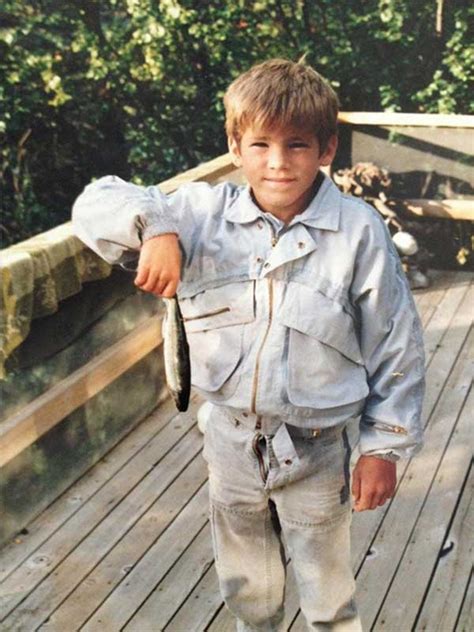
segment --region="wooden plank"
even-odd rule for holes
[[[370,625],[374,621],[396,568],[396,564],[407,543],[430,486],[463,403],[472,379],[472,364],[468,357],[474,341],[474,333],[464,349],[446,388],[445,393],[427,427],[425,438],[425,447],[419,456],[409,462],[399,485],[396,495],[391,502],[375,538],[368,546],[363,533],[361,539],[364,544],[362,551],[356,540],[357,528],[353,529],[355,547],[354,554],[359,557],[370,548],[372,554],[365,557],[362,568],[357,579],[357,596],[364,628],[370,629]],[[355,519],[362,517],[361,523],[370,520],[371,516],[364,517],[364,513],[355,515]]]
[[[20,608],[15,609],[4,622],[8,629],[16,630],[35,629],[44,622],[48,617],[89,573],[96,565],[132,527],[172,482],[181,469],[192,459],[200,449],[195,440],[199,430],[195,429],[190,433],[171,451],[148,474],[66,558],[23,601]]]
[[[435,572],[426,595],[421,612],[416,623],[415,631],[424,632],[443,632],[447,630],[454,630],[456,622],[465,594],[464,578],[468,578],[472,567],[472,557],[474,537],[473,476],[472,472],[464,488],[453,522],[440,552]]]
[[[412,293],[418,313],[424,329],[441,299],[449,288],[452,275],[453,274],[445,271],[429,270],[428,275],[430,282],[430,286],[426,288],[420,288],[412,291]]]
[[[452,279],[449,291],[445,293],[424,332],[424,337],[426,361],[428,367],[443,338],[450,325],[453,318],[457,313],[461,304],[465,298],[473,281],[474,275],[463,273],[456,273]],[[468,304],[467,314],[469,318],[471,309]]]
[[[472,285],[465,294],[449,324],[449,328],[446,332],[441,328],[437,330],[435,326],[442,322],[443,318],[438,318],[438,311],[430,322],[425,334],[425,344],[427,371],[426,376],[426,391],[423,405],[424,419],[429,419],[427,413],[432,411],[442,392],[443,386],[456,360],[457,355],[472,324],[473,318],[471,312],[474,289]]]
[[[174,616],[167,625],[166,632],[179,632],[195,630],[198,631],[205,630],[211,620],[218,609],[223,606],[219,590],[217,577],[214,564],[212,565],[202,579],[192,591],[183,605]]]
[[[425,289],[414,290],[413,294],[419,315],[422,323],[423,329],[425,329],[436,310],[440,302],[450,287],[453,277],[453,272],[430,270],[428,275],[431,281],[432,285]]]
[[[105,485],[69,520],[63,525],[39,548],[0,585],[0,607],[4,617],[34,590],[36,586],[51,574],[56,567],[67,556],[121,503],[122,499],[139,485],[142,480],[146,480],[148,474],[160,467],[163,459],[172,451],[183,450],[179,446],[181,437],[195,424],[195,408],[181,415],[178,422],[173,422],[167,426],[156,436],[112,479]]]
[[[171,421],[179,428],[180,420],[173,401],[169,397],[163,404],[137,426],[126,436],[118,444],[66,491],[50,506],[28,525],[26,533],[16,536],[13,541],[5,545],[0,552],[0,583],[26,559],[31,555],[45,542],[66,522],[76,513],[116,474],[155,436]]]
[[[178,610],[180,606],[213,564],[213,556],[210,527],[208,521],[203,529],[161,582],[153,590],[138,611],[123,629],[129,632],[142,632],[153,627],[154,631],[162,630]],[[193,604],[194,613],[199,607],[200,603],[194,599]]]
[[[448,199],[442,200],[420,199],[405,199],[398,201],[403,202],[404,208],[415,215],[419,216],[435,218],[443,218],[455,220],[459,220],[474,221],[474,199]]]
[[[382,112],[348,112],[344,111],[339,113],[338,119],[338,123],[357,125],[409,126],[438,127],[474,128],[474,116],[468,115],[408,113]]]
[[[190,433],[142,480],[86,538],[47,576],[23,602],[20,607],[12,612],[5,622],[9,629],[17,630],[38,628],[62,602],[140,518],[172,482],[176,475],[196,454],[196,450],[201,449],[196,444],[195,432]]]
[[[114,547],[102,558],[88,575],[62,603],[41,628],[43,630],[62,632],[67,629],[79,629],[82,625],[128,575],[129,570],[134,566],[169,526],[183,508],[204,484],[207,478],[207,466],[199,454],[186,467],[167,489]],[[64,572],[63,565],[60,565],[55,574],[56,581],[69,583],[69,577]],[[161,561],[157,559],[155,564],[159,565]],[[157,624],[159,620],[149,619]],[[81,570],[76,568],[76,574]]]
[[[107,386],[128,369],[158,346],[162,342],[160,321],[160,317],[152,317],[140,325],[136,329],[95,358],[60,382],[0,425],[0,467],[4,465],[71,413]]]
[[[85,631],[115,632],[121,629],[133,616],[139,606],[143,603],[154,588],[176,562],[205,524],[208,518],[208,487],[207,482],[186,506],[172,524],[129,573],[125,581],[121,583],[81,629]]]
[[[471,417],[474,406],[474,390],[465,406],[444,454],[427,498],[412,533],[393,581],[372,629],[379,631],[399,632],[401,622],[406,629],[412,629],[421,605],[424,594],[441,548],[464,481],[468,470],[471,458],[470,439]],[[441,630],[447,630],[452,628],[442,626]],[[467,579],[470,570],[465,574]]]
[[[472,632],[473,628],[473,619],[474,583],[473,574],[471,570],[471,573],[463,604],[458,619],[456,623],[455,632]]]

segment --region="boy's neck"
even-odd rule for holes
[[[251,195],[254,202],[260,209],[264,213],[271,215],[280,221],[287,225],[292,221],[294,217],[298,215],[303,213],[308,207],[317,194],[324,180],[324,176],[322,172],[318,171],[310,191],[308,197],[307,203],[301,211],[290,214],[282,213],[281,216],[278,212],[272,211],[268,211],[260,206],[254,195],[251,189]]]

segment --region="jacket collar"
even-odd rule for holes
[[[288,226],[300,223],[311,227],[325,230],[338,231],[341,206],[341,194],[339,190],[329,177],[325,176],[317,193],[303,213],[294,217]],[[253,201],[249,185],[241,191],[235,202],[224,211],[224,218],[233,223],[250,223],[265,215]]]

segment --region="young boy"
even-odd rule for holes
[[[354,602],[354,584],[350,561],[349,447],[345,427],[351,419],[360,417],[360,457],[353,473],[352,491],[356,511],[377,508],[393,495],[396,483],[396,458],[412,456],[421,446],[420,412],[423,392],[423,357],[421,328],[401,266],[383,221],[369,205],[344,195],[319,170],[332,162],[336,151],[337,98],[330,86],[308,65],[272,59],[250,69],[233,82],[225,95],[226,127],[232,159],[242,170],[250,185],[192,183],[165,197],[157,187],[142,188],[110,176],[89,185],[74,205],[73,221],[78,237],[111,263],[124,262],[140,250],[136,286],[157,296],[179,296],[190,346],[193,383],[212,405],[206,430],[204,455],[209,465],[211,520],[215,558],[222,596],[237,618],[237,630],[281,630],[285,579],[284,541],[296,575],[302,611],[312,630],[361,630]]]

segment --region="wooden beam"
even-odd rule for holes
[[[340,112],[338,118],[338,122],[343,124],[364,125],[403,126],[444,127],[467,128],[474,128],[474,115],[436,114],[410,113],[380,112]]]
[[[459,220],[467,220],[474,221],[474,200],[448,199],[442,200],[420,199],[406,199],[399,201],[403,202],[407,210],[416,215],[433,218],[443,218]]]
[[[27,405],[16,414],[5,420],[0,427],[0,467],[6,464],[23,450],[34,442],[68,415],[81,406],[111,383],[160,344],[162,340],[161,333],[161,318],[156,316],[147,320],[118,342]]]
[[[160,189],[163,193],[171,193],[180,186],[187,183],[200,181],[211,182],[238,168],[233,163],[229,152],[218,157],[179,174],[158,184]]]

